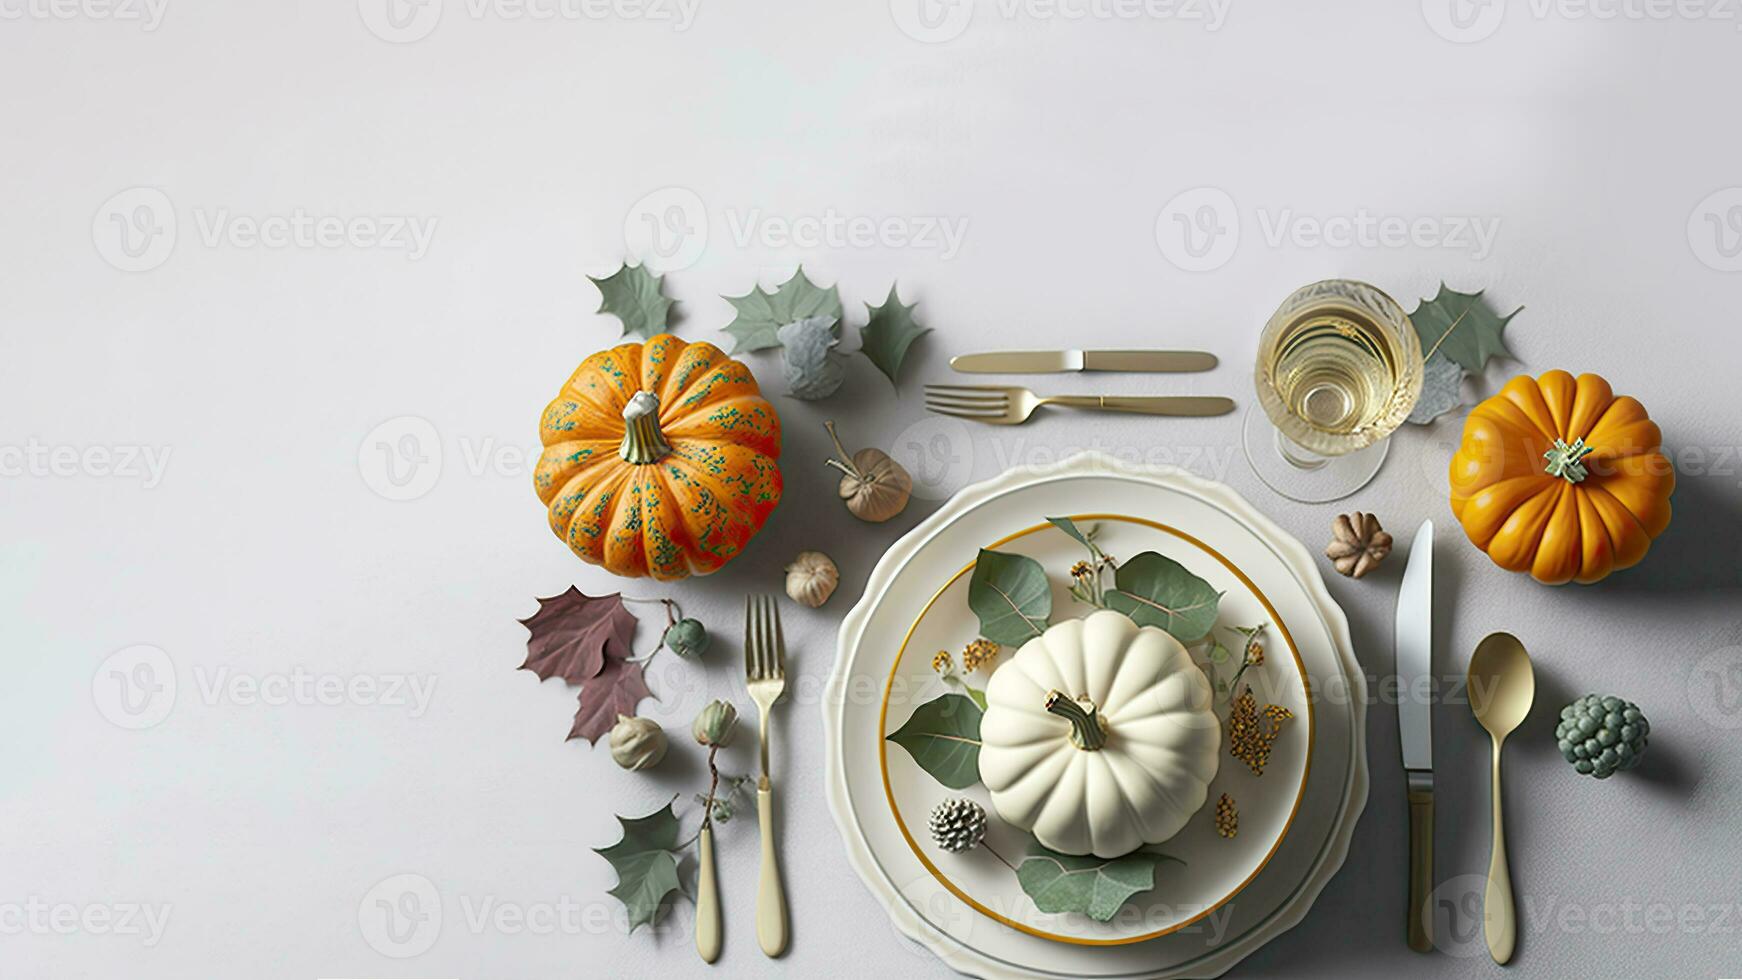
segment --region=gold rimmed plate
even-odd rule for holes
[[[937,650],[959,651],[977,635],[977,621],[966,600],[973,553],[962,555],[965,565],[938,570],[939,586],[900,641],[880,697],[878,759],[885,795],[897,829],[916,859],[946,890],[975,912],[1013,930],[1049,941],[1086,946],[1111,946],[1148,941],[1193,927],[1226,905],[1259,874],[1280,847],[1301,805],[1311,764],[1315,728],[1311,682],[1295,641],[1274,602],[1227,556],[1210,543],[1160,521],[1128,514],[1069,514],[1081,524],[1098,525],[1100,546],[1117,558],[1153,550],[1174,559],[1223,593],[1218,620],[1225,644],[1238,655],[1238,638],[1230,627],[1265,624],[1266,662],[1247,671],[1240,686],[1250,685],[1260,705],[1279,704],[1292,712],[1261,775],[1228,754],[1225,738],[1207,802],[1178,835],[1155,848],[1178,860],[1158,864],[1155,889],[1132,898],[1110,922],[1100,922],[1080,914],[1043,913],[1023,891],[1010,866],[1021,864],[1030,837],[994,818],[986,847],[956,855],[942,851],[929,838],[925,821],[932,807],[945,798],[966,796],[991,809],[989,795],[979,784],[957,792],[938,783],[888,738],[921,705],[952,690],[932,668]],[[1069,567],[1083,556],[1082,546],[1049,524],[1039,523],[984,545],[1034,558],[1047,568],[1054,592],[1054,621],[1087,614],[1092,608],[1075,602],[1066,591]],[[1225,792],[1240,814],[1235,838],[1221,837],[1215,826],[1215,804]],[[1214,666],[1199,658],[1216,677],[1232,678],[1236,660]],[[991,671],[982,667],[967,682],[982,689]],[[990,669],[1014,655],[1007,648]],[[1219,707],[1226,718],[1226,696]]]

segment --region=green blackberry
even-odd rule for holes
[[[1636,705],[1617,697],[1588,694],[1562,709],[1555,733],[1557,745],[1563,756],[1580,773],[1604,779],[1616,772],[1635,768],[1647,747],[1650,724]]]

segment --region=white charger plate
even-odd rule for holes
[[[1266,660],[1244,672],[1239,687],[1252,689],[1261,706],[1276,703],[1294,715],[1284,724],[1262,775],[1256,775],[1220,747],[1207,801],[1180,832],[1157,848],[1180,862],[1165,862],[1156,869],[1156,888],[1129,901],[1110,922],[1101,922],[1080,914],[1048,914],[1037,908],[999,857],[1020,864],[1028,835],[995,819],[984,849],[956,855],[942,852],[927,838],[926,822],[930,809],[945,798],[968,797],[995,813],[989,794],[981,784],[957,791],[943,786],[887,738],[922,705],[950,691],[930,663],[937,650],[958,651],[978,634],[978,621],[966,602],[971,564],[956,570],[914,568],[906,575],[929,579],[938,586],[898,650],[884,691],[879,759],[886,795],[900,831],[916,858],[948,891],[983,915],[1040,938],[1084,945],[1110,945],[1155,939],[1202,920],[1235,896],[1266,864],[1282,842],[1303,797],[1310,765],[1314,712],[1307,672],[1287,625],[1268,598],[1238,568],[1209,545],[1162,523],[1131,515],[1073,513],[1080,528],[1098,528],[1097,543],[1108,553],[1125,559],[1152,550],[1180,563],[1221,593],[1217,622],[1223,643],[1238,651],[1242,640],[1230,627],[1265,625]],[[1086,554],[1080,543],[1043,521],[985,546],[1035,559],[1050,574],[1054,622],[1093,611],[1068,596],[1068,568]],[[1221,838],[1215,828],[1215,803],[1224,792],[1237,802],[1240,832],[1232,839]],[[1231,679],[1236,663],[1211,668],[1224,681]],[[966,679],[983,687],[991,673],[985,670]]]
[[[1274,936],[1298,923],[1347,853],[1349,839],[1366,797],[1365,680],[1351,654],[1346,621],[1330,597],[1307,551],[1227,488],[1172,469],[1126,467],[1098,454],[1085,454],[1044,469],[1012,471],[964,490],[892,547],[873,572],[864,597],[842,624],[839,653],[825,701],[829,800],[854,868],[888,910],[895,927],[958,970],[983,976],[1136,977],[1217,975]],[[1283,844],[1260,873],[1232,900],[1201,920],[1160,938],[1124,946],[1086,947],[1031,936],[984,916],[952,893],[916,857],[890,812],[877,760],[881,695],[901,639],[935,592],[938,568],[953,570],[970,561],[979,546],[1030,526],[1047,514],[1094,512],[1145,515],[1215,544],[1268,595],[1293,633],[1312,686],[1316,711],[1313,765],[1305,796]]]

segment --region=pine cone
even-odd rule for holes
[[[987,828],[987,816],[985,810],[978,804],[970,800],[957,798],[943,801],[931,813],[929,823],[931,834],[938,847],[952,853],[964,852],[978,845],[984,838]]]
[[[1376,567],[1390,552],[1393,542],[1392,536],[1383,530],[1377,518],[1373,514],[1355,513],[1338,516],[1333,527],[1334,538],[1324,552],[1339,573],[1359,579]]]

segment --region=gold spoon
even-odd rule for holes
[[[1492,853],[1484,900],[1484,934],[1494,961],[1505,965],[1513,954],[1516,937],[1516,914],[1505,847],[1502,814],[1501,756],[1504,740],[1528,716],[1534,697],[1534,675],[1531,661],[1523,645],[1513,635],[1499,631],[1484,638],[1473,653],[1467,673],[1467,689],[1473,715],[1492,737]]]

